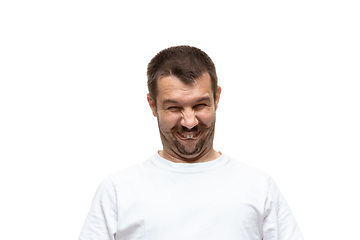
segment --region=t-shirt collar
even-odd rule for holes
[[[176,163],[168,160],[160,156],[158,152],[149,160],[156,166],[166,170],[171,171],[186,173],[197,173],[209,171],[214,170],[227,164],[229,160],[229,158],[223,154],[218,158],[214,160],[206,162],[196,163]]]

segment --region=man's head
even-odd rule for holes
[[[216,112],[221,92],[221,88],[217,86],[217,81],[215,67],[211,60],[205,53],[198,49],[185,46],[166,49],[158,54],[149,64],[148,71],[148,80],[149,88],[148,101],[154,116],[157,117],[161,139],[163,144],[163,150],[161,154],[164,158],[174,161],[187,162],[208,161],[216,158],[218,155],[213,148],[213,144],[215,125]]]
[[[178,46],[165,49],[158,53],[151,61],[148,65],[147,72],[147,82],[149,93],[152,99],[154,99],[156,104],[156,99],[158,91],[157,86],[157,81],[160,76],[174,76],[186,83],[194,82],[198,78],[204,73],[206,72],[210,75],[213,93],[215,93],[217,88],[217,82],[218,82],[215,65],[209,56],[201,50],[197,48],[189,46]]]

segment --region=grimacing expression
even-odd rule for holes
[[[198,159],[204,155],[212,149],[214,136],[216,114],[215,114],[218,104],[222,88],[218,87],[216,93],[213,93],[209,73],[203,73],[199,78],[195,79],[195,83],[185,83],[173,76],[163,76],[158,79],[157,88],[158,86],[158,94],[156,98],[156,103],[148,94],[148,101],[153,113],[153,115],[157,117],[160,135],[165,153],[173,157],[187,160]]]

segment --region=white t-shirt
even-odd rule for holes
[[[156,154],[143,163],[110,176],[103,181],[99,187],[95,196],[89,213],[80,236],[79,240],[133,240],[137,239],[150,240],[272,240],[303,240],[302,235],[289,208],[276,185],[269,175],[224,155],[213,161],[202,163],[174,163],[163,158]]]

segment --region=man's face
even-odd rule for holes
[[[215,114],[222,89],[218,87],[215,98],[211,86],[211,80],[208,73],[204,73],[201,77],[195,80],[195,83],[185,83],[173,76],[168,76],[160,77],[157,82],[158,92],[156,100],[156,107],[154,102],[148,94],[148,100],[154,116],[158,119],[159,130],[164,150],[162,154],[183,161],[194,161],[199,159],[208,153],[212,150],[215,124]]]

